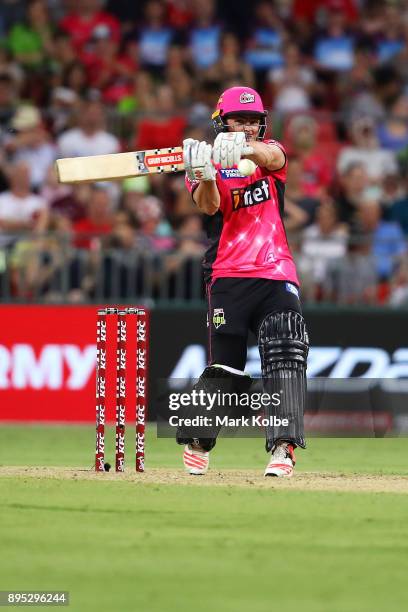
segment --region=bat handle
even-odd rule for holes
[[[251,155],[255,152],[254,151],[252,146],[245,146],[242,151],[242,155]]]

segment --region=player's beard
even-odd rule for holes
[[[246,132],[244,131],[246,142],[256,142],[258,139],[260,127],[259,125],[258,128],[257,132],[253,134],[248,132]]]

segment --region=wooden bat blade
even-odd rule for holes
[[[75,183],[117,180],[155,173],[179,172],[184,170],[183,153],[182,147],[171,147],[162,149],[94,156],[58,159],[55,165],[59,183]]]

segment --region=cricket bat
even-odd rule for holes
[[[155,173],[166,173],[184,171],[183,150],[182,146],[133,152],[70,158],[58,159],[55,165],[59,183],[76,183],[117,180]]]

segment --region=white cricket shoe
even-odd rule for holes
[[[192,475],[203,475],[207,472],[209,464],[209,452],[204,451],[196,448],[189,444],[187,444],[184,449],[183,460],[185,468],[187,472]]]
[[[272,451],[270,460],[264,472],[264,476],[279,477],[290,477],[293,475],[294,467],[296,462],[293,445],[288,442],[279,442]]]

